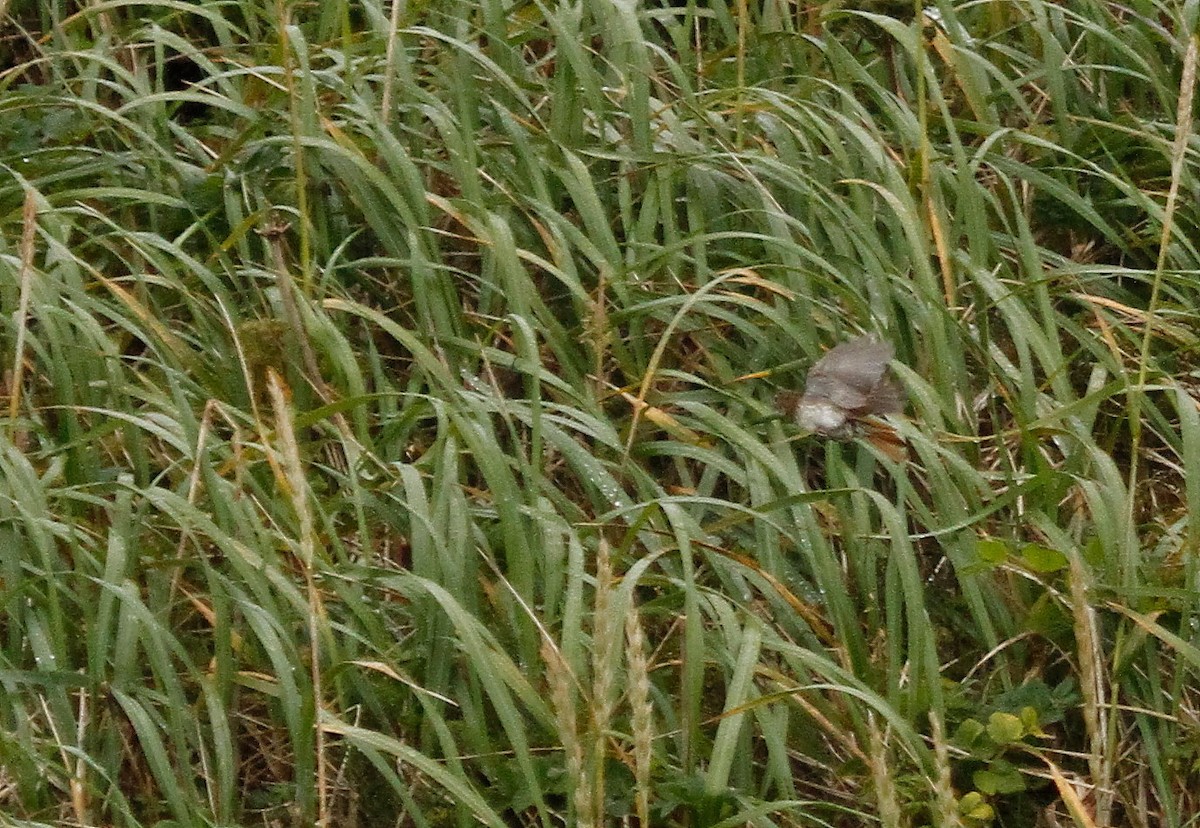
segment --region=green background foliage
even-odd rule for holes
[[[1195,3],[854,3],[427,0],[32,3],[0,2],[0,706],[0,810],[11,825],[756,825],[1191,825],[1200,811],[1200,523],[1200,396]],[[776,415],[773,404],[829,346],[865,332],[890,339],[908,401],[899,460],[865,440],[819,442]]]

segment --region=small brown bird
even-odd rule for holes
[[[810,370],[803,395],[786,395],[781,404],[800,427],[824,437],[842,440],[851,438],[861,431],[878,447],[895,460],[904,456],[903,443],[893,429],[883,424],[866,419],[875,416],[902,413],[905,400],[904,393],[890,373],[889,364],[894,355],[893,345],[869,336],[862,336],[836,346],[819,359]]]

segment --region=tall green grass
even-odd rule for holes
[[[18,3],[0,4],[0,359],[4,371],[0,463],[0,820],[16,825],[610,825],[1193,825],[1200,810],[1198,531],[1189,511],[1200,496],[1197,331],[1195,8],[1163,3],[853,5],[425,2]],[[820,443],[773,415],[773,403],[831,345],[864,331],[889,338],[909,398],[901,463],[861,441]]]

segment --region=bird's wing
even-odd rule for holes
[[[886,373],[869,397],[869,413],[881,415],[902,413],[905,404],[906,396],[903,390],[893,377]]]
[[[824,399],[852,413],[885,413],[876,410],[872,397],[882,391],[886,393],[899,390],[885,377],[888,365],[894,354],[893,345],[868,337],[860,337],[834,347],[814,364],[807,378],[805,396],[815,399]],[[889,394],[889,400],[897,395]]]

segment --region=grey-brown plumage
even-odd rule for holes
[[[865,335],[838,345],[829,351],[814,364],[808,375],[805,390],[796,402],[793,417],[800,427],[826,437],[844,439],[853,436],[858,420],[874,415],[899,414],[906,398],[889,371],[889,364],[894,355],[893,345]]]

